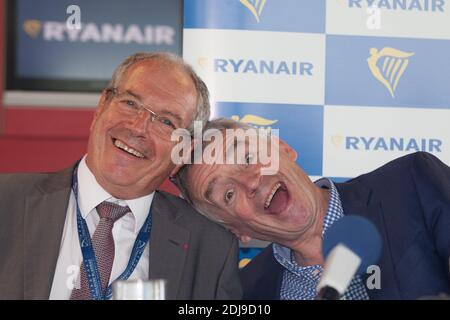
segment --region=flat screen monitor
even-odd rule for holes
[[[69,92],[99,92],[105,87],[115,68],[124,58],[133,53],[143,51],[167,51],[182,55],[183,0],[62,0],[12,0],[7,2],[7,37],[6,90]]]

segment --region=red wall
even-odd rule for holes
[[[6,52],[5,25],[5,0],[0,0],[0,62],[0,119],[0,173],[11,172],[44,172],[55,171],[69,166],[78,159],[86,152],[89,127],[94,111],[66,107],[62,109],[53,107],[49,108],[43,107],[18,106],[10,107],[3,105],[3,95],[5,84],[5,56]],[[170,182],[166,182],[161,188],[171,192],[177,192]]]

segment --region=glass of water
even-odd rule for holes
[[[166,300],[166,285],[167,281],[163,279],[156,279],[154,280],[121,280],[113,282],[113,300]]]

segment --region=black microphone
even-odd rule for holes
[[[377,229],[371,222],[362,217],[354,215],[348,215],[333,224],[325,234],[323,242],[322,250],[325,261],[324,270],[318,285],[317,290],[318,294],[316,299],[321,300],[339,300],[343,295],[355,275],[364,272],[367,268],[378,260],[381,250],[381,238]]]

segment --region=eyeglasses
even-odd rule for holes
[[[153,111],[142,103],[139,99],[132,94],[128,92],[122,92],[115,88],[111,89],[106,89],[107,93],[112,94],[113,96],[112,100],[118,108],[121,113],[130,117],[135,117],[141,114],[141,112],[146,111],[150,113],[150,117],[152,124],[150,127],[151,130],[160,137],[167,140],[168,139],[170,140],[172,133],[179,128],[175,125],[177,116],[171,114],[165,115],[160,115]]]

